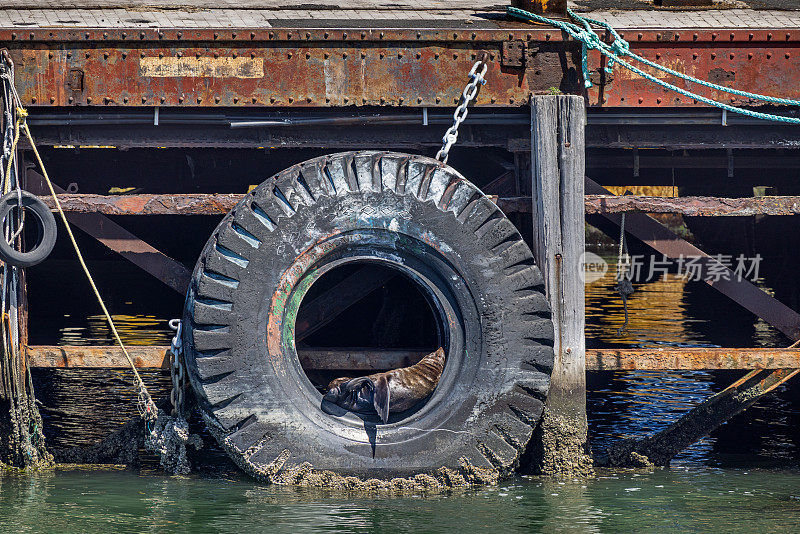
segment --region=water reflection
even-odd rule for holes
[[[694,532],[797,532],[800,524],[800,472],[763,470],[677,469],[645,474],[605,474],[584,483],[554,483],[525,478],[512,479],[498,487],[432,495],[388,496],[263,486],[246,479],[144,477],[128,471],[113,472],[79,471],[38,473],[25,477],[0,477],[0,524],[17,532],[231,532],[461,532],[653,532],[667,529]]]

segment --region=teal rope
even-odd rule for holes
[[[582,25],[552,19],[513,7],[507,7],[508,14],[515,18],[547,24],[558,28],[582,44],[582,68],[585,86],[588,88],[592,86],[588,64],[588,50],[596,49],[609,58],[605,71],[611,73],[613,66],[617,63],[639,76],[665,88],[693,99],[718,108],[756,118],[800,125],[800,118],[787,117],[744,109],[713,100],[659,79],[625,61],[622,57],[628,57],[656,69],[690,82],[723,92],[757,100],[783,105],[800,106],[800,101],[767,96],[734,89],[689,76],[653,62],[630,51],[629,45],[609,24],[589,18],[584,18],[568,9],[568,14]],[[614,41],[610,44],[605,43],[592,28],[592,24],[605,28],[613,35]]]

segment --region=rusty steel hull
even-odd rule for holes
[[[488,82],[477,97],[476,106],[524,106],[531,95],[551,92],[578,93],[584,91],[580,73],[580,47],[557,31],[507,21],[507,29],[454,30],[442,29],[328,29],[298,28],[193,30],[169,29],[64,29],[0,30],[0,45],[8,48],[17,65],[16,82],[25,106],[228,106],[333,107],[352,106],[449,107],[458,101],[471,65],[486,51],[489,59]],[[788,98],[800,98],[800,30],[666,31],[624,31],[633,51],[685,74],[744,90]],[[616,67],[612,75],[605,74],[599,53],[591,52],[589,61],[594,85],[586,94],[590,106],[623,107],[673,107],[698,106],[697,102],[668,91]],[[653,71],[660,78],[709,97],[741,106],[758,103],[696,86]]]

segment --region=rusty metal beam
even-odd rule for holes
[[[655,250],[672,259],[694,257],[700,257],[701,261],[704,281],[782,332],[792,340],[800,340],[800,314],[793,310],[747,280],[738,277],[728,268],[644,213],[631,213],[626,216],[626,231]],[[587,177],[586,182],[586,194],[611,195],[608,190]],[[727,272],[727,278],[708,277],[704,276],[711,264],[720,273]],[[602,212],[602,216],[619,226],[622,215]]]
[[[555,87],[565,93],[582,93],[579,46],[553,28],[498,20],[494,29],[400,28],[231,28],[227,29],[79,28],[52,28],[0,29],[0,46],[8,47],[17,66],[16,81],[25,106],[198,106],[202,107],[241,106],[328,107],[337,106],[452,107],[464,85],[464,74],[483,51],[490,53],[489,82],[479,93],[477,106],[526,106],[530,93],[544,93]],[[795,99],[800,98],[800,77],[795,63],[800,43],[799,29],[764,28],[724,30],[628,30],[621,33],[635,52],[684,73],[748,91]],[[599,52],[591,51],[589,61],[594,86],[587,91],[588,105],[602,107],[692,107],[700,105],[692,99],[672,93],[617,67],[612,75],[605,74]],[[748,100],[693,85],[689,88],[712,98],[736,105],[754,105]],[[686,87],[684,81],[667,77],[667,81]]]
[[[179,262],[167,256],[125,229],[104,215],[97,213],[70,213],[66,216],[70,223],[79,228],[99,241],[104,245],[141,268],[174,290],[182,294],[186,294],[191,276],[191,272]],[[32,169],[27,169],[27,187],[33,193],[43,195],[47,190],[43,176]],[[53,188],[60,194],[65,191],[54,183]]]
[[[800,368],[800,349],[783,349],[761,348],[754,349],[728,348],[669,348],[665,349],[588,349],[586,357],[586,371],[616,371],[715,370]],[[351,370],[391,369],[405,366],[415,362],[429,352],[418,350],[389,350],[300,348],[298,352],[302,364],[309,369],[326,370],[346,369]],[[110,368],[127,368],[128,364],[118,346],[28,346],[27,351],[31,367]],[[129,346],[128,350],[137,366],[143,368],[168,368],[168,346]]]
[[[775,196],[736,198],[708,197],[682,197],[676,198],[641,196],[585,195],[586,214],[614,214],[626,212],[671,213],[689,216],[741,216],[764,215],[800,215],[800,196]],[[116,195],[72,194],[63,193],[58,196],[64,210],[71,213],[101,213],[107,215],[224,215],[243,198],[244,194],[150,194]],[[488,195],[505,213],[530,213],[531,197],[502,197]],[[508,189],[508,183],[495,181],[483,188],[487,193],[498,188]],[[53,209],[54,205],[49,195],[40,198]],[[512,174],[506,173],[497,180],[505,179]]]
[[[704,196],[671,198],[665,197],[598,195],[586,195],[586,214],[595,214],[633,212],[654,213],[670,213],[688,216],[741,216],[764,215],[793,215],[800,214],[800,196],[772,196],[737,198],[705,197]]]

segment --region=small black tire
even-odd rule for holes
[[[21,251],[17,250],[5,240],[4,236],[0,236],[0,260],[11,265],[19,267],[29,267],[39,264],[47,258],[55,246],[57,235],[57,229],[56,222],[48,206],[36,196],[26,191],[22,191],[20,196],[17,191],[12,191],[0,198],[0,229],[4,228],[6,219],[11,213],[14,208],[22,207],[26,211],[26,215],[33,215],[37,223],[37,240],[28,251]],[[30,224],[30,219],[26,217],[25,224]]]
[[[539,269],[518,231],[493,202],[453,169],[429,158],[395,153],[364,151],[335,154],[298,164],[266,180],[245,197],[221,222],[207,243],[194,270],[184,312],[183,340],[189,376],[203,415],[212,433],[240,468],[263,479],[289,456],[289,466],[308,462],[316,469],[360,476],[410,475],[435,472],[439,467],[458,468],[464,458],[475,466],[507,472],[517,466],[542,412],[553,364],[553,327]],[[348,415],[337,417],[320,410],[321,395],[305,375],[294,348],[294,319],[304,292],[323,271],[349,261],[374,261],[404,271],[428,292],[441,314],[448,360],[438,386],[423,407],[409,416],[393,416],[386,425]]]

